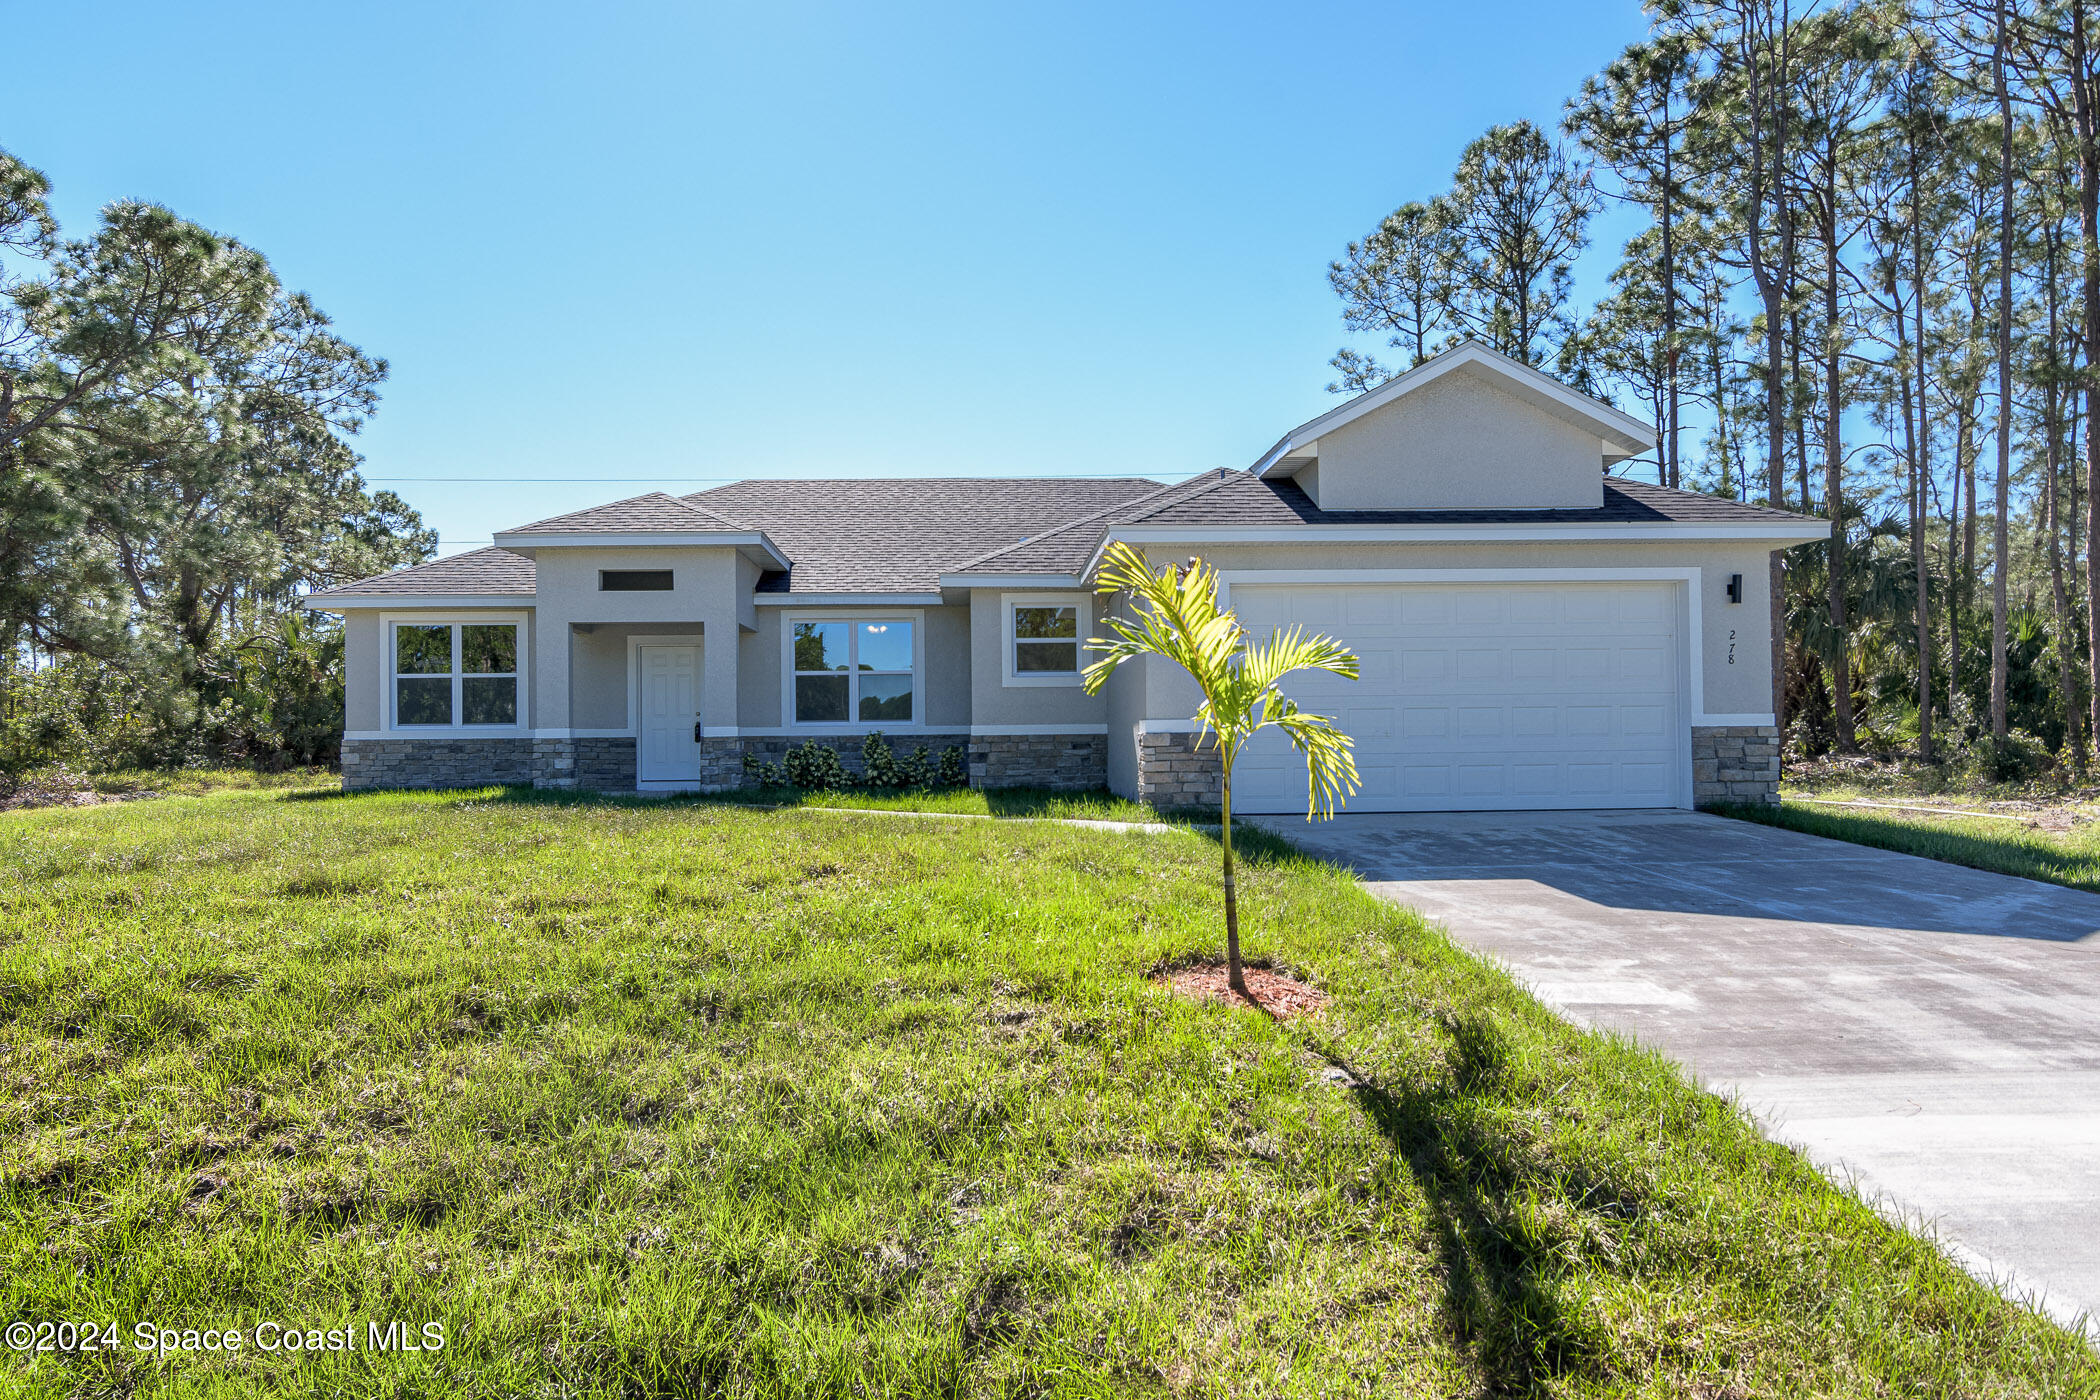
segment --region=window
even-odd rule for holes
[[[519,724],[519,627],[513,623],[395,623],[394,628],[394,720],[396,727],[511,727]]]
[[[670,569],[658,570],[599,570],[599,591],[671,591],[673,587],[673,574]]]
[[[1068,594],[1009,598],[1005,599],[1005,680],[1008,685],[1071,685],[1083,680],[1082,637],[1087,621],[1084,602]]]
[[[915,695],[916,652],[913,621],[903,619],[798,621],[792,624],[792,703],[794,724],[871,724],[908,725],[916,722]]]

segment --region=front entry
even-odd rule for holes
[[[638,649],[639,690],[638,783],[643,786],[696,785],[700,775],[700,748],[695,736],[699,712],[700,646],[689,644],[642,644]]]

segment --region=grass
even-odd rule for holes
[[[1793,800],[1776,807],[1729,808],[1728,814],[1780,827],[2100,893],[2100,825],[2087,820],[2060,831],[2001,818],[1930,814],[1921,810],[1844,809]],[[1858,800],[1900,803],[1902,796],[1862,795]],[[1836,800],[1846,800],[1851,794],[1839,792]]]
[[[957,788],[885,793],[854,790],[806,791],[789,788],[754,788],[710,796],[699,800],[807,808],[899,810],[988,817],[1078,819],[1142,822],[1162,821],[1161,813],[1148,806],[1113,796],[1105,791],[1078,792],[1027,788],[993,789]]]
[[[439,795],[246,792],[0,816],[0,1295],[6,1319],[115,1323],[124,1345],[86,1357],[0,1354],[1,1389],[16,1395],[803,1396],[2095,1395],[2100,1361],[2083,1342],[1989,1292],[1641,1050],[1574,1030],[1413,916],[1249,832],[1242,879],[1250,949],[1334,996],[1322,1018],[1287,1023],[1171,997],[1149,974],[1217,947],[1216,845],[1197,830],[1133,835],[1039,823],[901,822],[720,804],[544,800],[498,791]],[[138,1353],[133,1326],[351,1328],[442,1322],[443,1351]]]

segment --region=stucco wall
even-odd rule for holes
[[[1005,609],[1009,600],[1044,595],[1081,606],[1080,651],[1082,668],[1092,660],[1082,645],[1087,638],[1101,634],[1099,598],[1077,589],[1069,592],[975,589],[970,594],[968,646],[973,690],[973,722],[979,729],[1006,724],[1037,726],[1061,724],[1098,727],[1107,721],[1107,702],[1104,696],[1088,696],[1080,684],[1008,686],[1005,679]]]
[[[567,628],[570,651],[571,727],[578,729],[627,729],[629,725],[630,638],[637,635],[668,636],[703,642],[702,630],[693,623],[588,623],[589,631]],[[703,646],[702,665],[707,663]]]
[[[1455,370],[1320,438],[1317,476],[1301,473],[1300,482],[1324,509],[1593,508],[1602,504],[1602,439],[1515,397],[1466,369]]]
[[[535,552],[536,605],[551,622],[697,622],[724,610],[734,615],[738,557],[732,547],[679,547],[613,548],[579,547],[541,548]],[[601,592],[598,587],[600,570],[652,570],[669,569],[673,575],[673,589],[660,592]]]
[[[345,728],[347,732],[376,731],[384,724],[381,694],[383,664],[381,615],[378,610],[357,609],[345,611]]]

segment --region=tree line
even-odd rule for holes
[[[56,760],[145,765],[218,757],[328,761],[341,725],[340,635],[332,621],[303,617],[291,602],[298,593],[431,557],[436,537],[395,493],[367,490],[351,440],[374,411],[388,366],[342,338],[308,296],[285,288],[262,253],[148,202],[125,200],[104,207],[91,231],[68,237],[52,213],[46,176],[0,150],[0,764],[13,768]]]
[[[1335,355],[1335,392],[1361,392],[1460,338],[1474,338],[1618,403],[1655,423],[1657,451],[1623,467],[1678,486],[1828,517],[1830,542],[1789,551],[1775,595],[1775,706],[1798,750],[1907,752],[1930,762],[1976,753],[1997,772],[2050,763],[2083,775],[2100,715],[2099,467],[2091,427],[2100,406],[2100,61],[2083,1],[1653,0],[1648,33],[1568,97],[1557,132],[1522,121],[1489,130],[1466,147],[1446,192],[1403,204],[1329,266],[1347,327],[1383,343]],[[1598,214],[1616,207],[1640,216],[1601,297],[1578,306],[1573,271]]]

